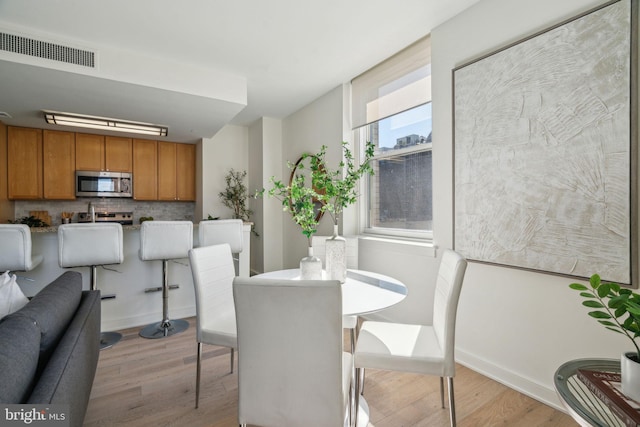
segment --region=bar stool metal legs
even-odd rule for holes
[[[101,332],[100,337],[100,349],[102,350],[110,348],[114,345],[118,343],[122,338],[122,334],[117,332]],[[90,275],[90,286],[91,290],[97,290],[97,266],[91,266]],[[110,299],[114,297],[105,295],[100,298],[103,299]]]
[[[168,282],[168,260],[162,260],[163,270],[163,284],[162,288],[163,296],[163,317],[162,321],[148,325],[139,332],[139,335],[144,338],[153,339],[166,337],[183,332],[188,329],[189,323],[183,319],[170,320],[168,314],[169,285]]]

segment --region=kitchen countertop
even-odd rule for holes
[[[30,229],[31,233],[48,233],[57,232],[58,228],[58,226],[50,226],[46,227],[31,227]],[[123,225],[122,228],[124,230],[139,230],[141,226],[139,225]],[[194,224],[195,227],[198,224]]]

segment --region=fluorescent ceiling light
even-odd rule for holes
[[[137,122],[126,121],[115,119],[92,116],[58,112],[48,111],[44,111],[46,123],[67,126],[80,127],[101,130],[107,130],[134,133],[158,136],[168,136],[168,127],[166,126]]]

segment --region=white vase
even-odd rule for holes
[[[333,235],[327,239],[325,244],[326,254],[326,263],[327,279],[332,280],[338,280],[342,283],[344,283],[346,279],[346,269],[347,271],[346,262],[347,257],[346,248],[346,240],[342,237],[338,235],[338,225],[334,223]]]
[[[300,264],[301,280],[322,280],[322,263],[321,259],[313,255],[313,247],[309,246],[308,249],[308,256],[301,259]]]
[[[628,397],[639,402],[640,402],[640,362],[636,360],[637,356],[637,352],[628,352],[621,355],[621,382],[622,392]]]

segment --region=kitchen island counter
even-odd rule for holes
[[[160,320],[162,316],[161,309],[162,292],[145,292],[145,289],[161,287],[162,281],[162,261],[141,261],[138,254],[140,246],[140,224],[135,225],[123,225],[123,238],[124,260],[123,264],[111,265],[98,268],[98,287],[103,296],[115,294],[117,298],[102,300],[102,330],[115,330],[146,325]],[[58,225],[49,227],[34,227],[30,229],[32,233],[32,252],[43,256],[43,262],[32,271],[18,273],[18,283],[26,296],[33,296],[59,275],[68,270],[79,271],[83,276],[84,289],[89,289],[89,267],[65,269],[58,266],[58,240],[57,235]],[[179,289],[171,290],[169,313],[173,319],[195,316],[195,300],[193,282],[188,258],[172,261],[169,270],[169,284],[179,285]],[[246,223],[243,228],[244,245],[243,252],[236,255],[236,270],[240,276],[249,277],[251,223]],[[199,246],[198,233],[198,225],[194,223],[194,247]]]

